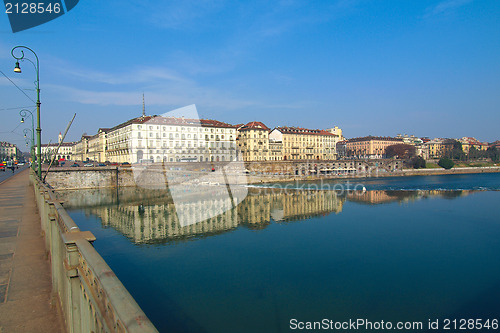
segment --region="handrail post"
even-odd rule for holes
[[[69,333],[81,331],[81,311],[80,307],[81,287],[77,268],[79,264],[79,253],[75,242],[70,242],[64,241],[64,237],[63,237],[65,253],[64,264],[64,277],[66,286],[67,294],[66,296],[68,328]]]
[[[82,321],[82,314],[85,313],[81,307],[83,303],[81,298],[84,297],[79,272],[80,262],[81,256],[77,244],[76,245],[77,240],[84,240],[92,243],[95,239],[95,236],[90,231],[68,232],[62,234],[62,239],[65,256],[63,261],[64,263],[64,276],[66,288],[67,319],[69,323],[68,328],[68,332],[82,332],[82,322],[89,320],[86,318]]]

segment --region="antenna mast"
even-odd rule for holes
[[[143,95],[143,100],[142,113],[142,117],[145,117],[146,116],[145,111],[145,105],[144,92]]]

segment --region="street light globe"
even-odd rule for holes
[[[14,72],[19,73],[21,73],[21,69],[18,61],[16,61],[15,68],[14,67]]]

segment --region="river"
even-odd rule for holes
[[[166,193],[132,189],[60,192],[68,212],[82,230],[91,230],[97,238],[94,245],[160,332],[286,332],[299,325],[326,319],[338,322],[361,319],[375,323],[422,322],[422,331],[427,331],[429,321],[438,321],[440,332],[446,320],[474,319],[491,320],[500,318],[500,174],[479,174],[414,177],[376,178],[347,182],[313,183],[291,183],[276,190],[273,185],[252,186],[240,204],[208,219],[190,224],[181,224],[175,212],[180,210]],[[197,216],[207,202],[201,202],[191,213]]]

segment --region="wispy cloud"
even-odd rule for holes
[[[473,1],[474,0],[447,0],[445,1],[439,2],[439,3],[433,6],[427,8],[425,12],[424,17],[425,18],[437,15],[441,15],[451,11],[455,9],[465,5]]]
[[[246,99],[233,96],[229,93],[216,89],[192,85],[191,87],[176,87],[168,85],[164,87],[150,87],[145,91],[147,104],[151,106],[160,106],[177,107],[192,104],[196,104],[205,108],[212,109],[217,109],[223,111],[229,111],[252,107],[263,109],[271,109],[275,108],[286,109],[296,109],[305,107],[299,103],[281,103],[274,101],[268,101],[260,99]],[[58,94],[68,101],[89,105],[106,106],[131,106],[140,105],[142,101],[142,92],[131,90],[99,91],[52,84],[46,84],[46,89]]]
[[[132,84],[148,83],[162,81],[173,81],[182,82],[187,81],[174,71],[167,68],[159,68],[145,67],[136,69],[126,73],[108,73],[100,71],[96,71],[87,69],[76,69],[71,66],[60,66],[56,69],[68,76],[86,81],[103,83],[111,85],[121,85],[125,83]]]
[[[145,91],[148,105],[163,106],[170,106],[174,105],[181,106],[195,103],[209,107],[214,107],[222,109],[235,109],[249,106],[255,104],[255,102],[234,98],[217,90],[199,87],[188,89],[184,91],[177,89],[167,89],[174,88],[170,86],[163,89],[154,88],[150,88]],[[104,106],[108,106],[112,105],[119,106],[126,106],[139,105],[141,102],[141,96],[142,92],[125,90],[107,91],[97,91],[57,85],[51,85],[47,88],[56,91],[70,101],[85,104]]]
[[[111,80],[113,84],[106,89],[96,89],[87,83],[81,87],[77,85],[50,84],[46,82],[45,89],[48,94],[56,94],[63,100],[86,105],[105,106],[136,106],[142,104],[142,92],[146,94],[146,104],[150,106],[173,108],[192,104],[196,104],[203,108],[223,112],[234,111],[249,108],[258,110],[267,109],[297,109],[304,108],[304,103],[297,101],[283,101],[267,96],[256,95],[244,96],[239,96],[222,88],[210,87],[189,79],[175,80],[166,79],[150,82],[141,89],[126,84],[120,85]],[[104,78],[113,76],[111,74],[101,73]],[[125,73],[123,77],[133,77],[134,75]]]

